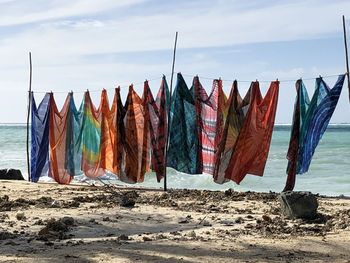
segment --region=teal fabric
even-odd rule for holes
[[[82,154],[82,125],[84,105],[84,98],[78,110],[74,101],[73,93],[70,93],[71,98],[70,103],[69,113],[67,123],[66,148],[65,163],[65,167],[68,171],[73,176],[82,174],[81,166]]]
[[[195,104],[193,96],[193,89],[189,90],[181,74],[177,73],[177,83],[172,98],[170,112],[170,123],[169,146],[167,156],[167,166],[188,174],[195,174],[199,173],[198,156],[198,137],[196,115]]]

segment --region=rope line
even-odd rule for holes
[[[127,88],[131,85],[135,86],[139,85],[144,84],[144,81],[140,82],[132,83],[127,84],[125,83],[121,85],[117,85],[116,87],[120,87],[121,89],[126,88]],[[161,77],[157,77],[149,79],[145,79],[149,82],[157,80],[164,78],[163,77],[163,74]],[[93,90],[88,90],[90,93],[94,93],[101,92],[102,89],[97,89]],[[44,94],[50,91],[33,91],[33,93],[40,94]],[[73,91],[57,91],[53,93],[64,93],[62,94],[68,93]],[[85,93],[87,90],[83,90],[85,91],[77,91],[73,92],[74,94],[79,93]],[[110,90],[114,90],[116,88],[105,88],[105,90],[110,91]],[[167,74],[165,75],[164,76],[167,77],[171,75],[172,74]]]
[[[219,79],[217,78],[206,76],[201,76],[196,74],[180,73],[184,76],[189,77],[199,76],[202,79],[210,80]],[[127,88],[131,85],[141,85],[145,82],[145,81],[128,84],[119,85],[120,88]],[[294,82],[297,80],[295,79],[275,79],[282,83]],[[340,75],[338,74],[333,74],[331,75],[320,76],[318,77],[327,78],[337,77]],[[159,77],[157,77],[149,79],[145,79],[150,82],[157,80],[162,79],[163,76]],[[300,79],[305,80],[313,80],[319,78],[317,77],[310,77],[304,78],[300,77]],[[249,80],[237,80],[238,83],[250,83],[253,81]],[[276,80],[258,80],[259,82],[264,83],[269,83]],[[101,92],[102,89],[98,89],[94,90],[87,90],[91,93],[94,93]],[[235,80],[233,79],[225,79],[219,78],[224,82],[232,82]],[[40,94],[44,94],[48,92],[46,91],[33,91],[33,93]],[[66,91],[58,91],[54,93],[69,93]],[[73,93],[83,93],[86,91],[77,91]],[[170,76],[172,74],[165,74],[167,75],[163,75],[166,77]],[[107,88],[109,89],[104,89],[107,90],[114,90],[114,88]],[[349,73],[344,73],[347,74]]]
[[[202,79],[206,79],[208,80],[219,79],[217,78],[210,77],[206,76],[203,76],[194,74],[180,73],[184,76],[190,77],[199,76],[201,80]],[[295,79],[285,79],[279,80],[281,79],[275,79],[278,80],[280,82],[294,82],[297,80]],[[334,75],[318,76],[324,78],[338,77],[340,75],[338,74],[332,74]],[[306,80],[313,80],[319,78],[317,77],[312,77],[304,78],[300,77],[299,79]],[[250,83],[253,81],[251,80],[237,80],[238,83]],[[219,78],[224,82],[232,82],[236,79],[225,79]],[[268,83],[274,81],[276,80],[258,80],[259,82],[266,83],[266,82]]]

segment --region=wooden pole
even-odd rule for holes
[[[348,52],[347,41],[346,28],[345,17],[343,14],[342,18],[343,22],[343,27],[344,43],[345,50],[346,64],[346,71],[348,87],[349,95],[349,102],[350,100],[350,87],[349,70],[349,63]]]
[[[28,181],[31,181],[30,167],[30,163],[29,144],[29,125],[31,106],[31,99],[32,93],[31,95],[32,89],[31,90],[32,84],[32,61],[31,52],[29,52],[30,73],[29,80],[29,85],[28,98],[27,117],[27,136],[26,140],[27,156],[27,161],[28,177]]]
[[[168,110],[167,123],[167,131],[166,144],[165,159],[165,163],[166,165],[164,175],[164,191],[167,191],[167,153],[169,140],[168,140],[170,132],[170,109]],[[176,32],[175,37],[173,53],[172,68],[170,86],[170,92],[168,106],[169,107],[171,106],[172,92],[173,83],[174,71],[175,64],[176,52],[177,44],[178,32]]]

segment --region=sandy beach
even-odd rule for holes
[[[104,186],[73,185],[67,186],[46,183],[34,184],[17,181],[1,181],[0,206],[0,262],[7,262],[216,262],[350,262],[350,200],[346,198],[318,197],[319,205],[319,217],[311,221],[285,219],[281,214],[275,193],[236,192],[232,190],[221,192],[190,190],[171,190],[167,193],[156,191],[122,190]]]

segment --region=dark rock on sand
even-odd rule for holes
[[[25,180],[20,170],[14,169],[0,169],[0,179],[5,180]]]
[[[69,238],[69,237],[66,233],[70,230],[73,225],[74,227],[75,220],[71,217],[64,217],[62,218],[57,220],[53,218],[49,219],[45,227],[41,229],[38,233],[38,239],[41,240],[46,241],[56,239],[60,239],[60,240]]]
[[[281,193],[278,197],[280,204],[282,213],[289,218],[293,218],[312,219],[317,217],[317,213],[318,203],[317,198],[310,192],[298,192],[289,191]]]
[[[124,207],[128,207],[130,208],[135,206],[136,200],[139,196],[137,192],[135,191],[128,191],[123,194],[120,199],[120,206]]]

